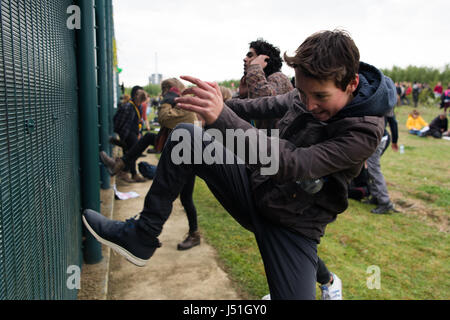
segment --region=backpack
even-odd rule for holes
[[[140,162],[138,166],[139,170],[140,173],[146,178],[151,180],[155,178],[156,172],[157,167],[149,164],[149,163],[142,161],[144,162]]]

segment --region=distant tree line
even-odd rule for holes
[[[448,64],[441,70],[436,68],[424,67],[410,66],[403,68],[395,66],[391,69],[382,69],[382,72],[389,77],[395,82],[412,82],[416,81],[420,83],[426,83],[433,87],[440,81],[445,88],[450,82],[450,64]],[[149,84],[143,88],[150,96],[155,97],[161,95],[161,89],[160,85]],[[240,84],[240,78],[218,82],[219,85],[232,89],[237,90]],[[132,88],[126,88],[126,94],[130,92]]]
[[[240,80],[228,80],[220,82],[218,84],[225,87],[236,90],[238,89],[240,84]]]
[[[159,85],[149,84],[143,87],[143,89],[152,97],[158,97],[161,93],[161,86]],[[125,94],[126,94],[130,95],[131,93],[132,88],[130,87],[126,87],[125,90]]]
[[[156,97],[160,95],[161,95],[161,86],[159,85],[153,84],[149,84],[143,88],[151,97]]]
[[[435,68],[410,66],[402,68],[395,66],[391,69],[382,69],[382,72],[389,77],[395,82],[412,82],[416,81],[419,83],[426,83],[434,87],[440,80],[445,88],[450,82],[450,64],[448,64],[441,70]]]

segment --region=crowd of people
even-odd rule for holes
[[[416,81],[412,82],[408,82],[396,82],[395,84],[397,92],[397,105],[410,105],[411,101],[408,98],[412,97],[413,104],[416,109],[418,106],[420,93],[426,92],[428,97],[433,97],[440,100],[439,104],[441,108],[447,108],[450,103],[450,82],[445,90],[443,86],[441,81],[437,82],[437,83],[432,90],[430,84],[426,83],[420,83]]]
[[[422,137],[431,136],[435,138],[449,137],[447,111],[450,106],[450,82],[445,90],[440,81],[431,89],[430,85],[426,83],[418,83],[416,81],[412,83],[408,82],[395,82],[397,94],[397,106],[406,105],[412,105],[408,97],[412,95],[412,99],[414,110],[409,115],[406,124],[409,134],[416,135]],[[427,91],[429,96],[432,96],[439,100],[439,107],[444,111],[440,113],[429,123],[423,119],[418,110],[419,104],[419,96],[422,91]]]
[[[440,114],[432,120],[430,124],[425,121],[418,110],[414,109],[409,115],[407,121],[406,126],[410,134],[419,136],[420,137],[424,137],[431,136],[438,139],[444,136],[449,136],[448,123],[447,115],[445,112]]]
[[[270,294],[264,299],[315,299],[315,285],[319,283],[323,299],[342,300],[342,282],[317,255],[317,248],[328,224],[336,220],[339,215],[347,209],[349,197],[377,205],[371,213],[380,214],[395,212],[380,165],[380,158],[390,144],[394,151],[398,151],[398,126],[394,111],[395,104],[402,101],[402,85],[396,86],[375,67],[360,61],[358,48],[347,32],[336,30],[315,33],[306,39],[292,57],[285,54],[283,58],[277,47],[261,39],[251,42],[244,60],[244,71],[237,94],[219,85],[188,76],[180,78],[195,85],[187,89],[179,79],[167,79],[162,84],[162,99],[158,107],[158,122],[162,126],[158,134],[148,133],[142,137],[142,127],[150,129],[144,105],[151,103],[141,87],[134,87],[129,97],[124,97],[114,121],[115,131],[121,139],[111,139],[124,148],[124,157],[115,160],[102,151],[101,159],[111,174],[132,175],[125,178],[130,182],[144,181],[136,172],[136,159],[150,146],[161,154],[156,175],[144,203],[144,208],[139,217],[122,222],[112,221],[89,209],[84,212],[83,221],[90,232],[101,242],[111,247],[137,266],[144,266],[160,245],[158,237],[171,213],[173,201],[179,196],[188,216],[189,236],[177,246],[179,250],[188,250],[200,244],[196,209],[192,197],[196,176],[201,177],[221,204],[242,227],[254,233],[264,263]],[[279,171],[273,176],[262,175],[263,163],[206,164],[172,163],[171,153],[177,144],[169,137],[181,129],[194,134],[197,126],[202,126],[201,152],[213,146],[216,153],[223,153],[224,157],[236,158],[236,151],[225,148],[225,144],[208,136],[207,128],[224,132],[228,129],[241,129],[245,132],[266,132],[257,139],[272,141],[275,129],[279,150]],[[283,60],[295,71],[295,79],[290,79],[281,72]],[[198,141],[191,140],[192,154],[198,147]]]

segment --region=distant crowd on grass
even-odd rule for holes
[[[448,129],[448,121],[447,116],[445,112],[440,114],[436,117],[429,123],[424,120],[417,109],[415,109],[409,114],[406,126],[409,133],[420,137],[424,137],[431,136],[435,138],[439,139],[443,137],[450,137],[450,132]]]
[[[450,134],[448,128],[447,110],[450,106],[450,82],[445,89],[439,80],[432,90],[428,83],[420,83],[416,82],[395,82],[397,93],[397,106],[407,105],[411,105],[410,96],[412,99],[412,103],[415,109],[409,114],[406,126],[409,133],[415,135],[422,137],[431,136],[435,138],[449,137]],[[424,97],[426,102],[433,101],[436,106],[444,110],[439,114],[429,123],[424,120],[417,109],[420,105],[420,101],[424,101]]]
[[[404,82],[395,82],[398,97],[397,104],[398,106],[405,105],[410,105],[412,101],[415,108],[417,108],[420,103],[430,105],[438,105],[443,109],[445,104],[444,99],[450,100],[450,82],[445,90],[441,82],[437,82],[433,89],[428,83],[420,83],[416,81],[412,82]],[[448,100],[446,104],[449,104]]]

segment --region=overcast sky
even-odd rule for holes
[[[345,29],[350,33],[360,50],[361,60],[381,68],[390,68],[394,65],[404,67],[408,65],[425,66],[441,68],[450,62],[450,19],[448,13],[448,0],[242,0],[113,0],[116,38],[118,47],[119,67],[123,69],[120,79],[127,87],[147,84],[149,76],[156,71],[155,55],[157,55],[157,72],[163,74],[164,78],[192,75],[208,81],[220,81],[241,78],[243,71],[243,60],[251,42],[261,37],[280,48],[282,53],[292,54],[309,35],[320,30]],[[283,67],[283,72],[290,76],[295,73],[288,67]]]

